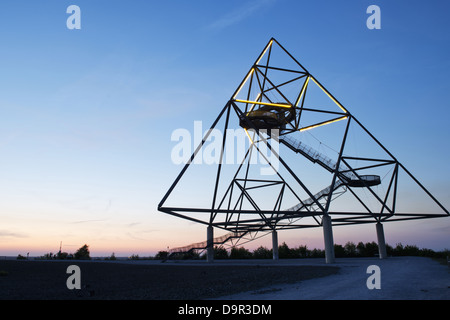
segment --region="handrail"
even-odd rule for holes
[[[203,242],[194,243],[186,246],[174,248],[169,250],[169,254],[187,252],[196,249],[205,249],[207,246],[207,241],[201,241]],[[213,241],[214,244],[222,244],[233,238],[239,238],[243,236],[246,232],[231,232],[224,235],[214,238]]]
[[[334,172],[336,168],[336,162],[332,159],[322,154],[316,150],[300,141],[286,135],[279,137],[279,140],[295,151],[301,153],[307,157],[311,161],[320,163],[324,167],[331,172]],[[346,180],[358,180],[358,178],[355,174],[350,171],[345,170],[350,170],[347,166],[340,164],[339,169],[339,174],[343,176]]]
[[[285,210],[288,211],[297,211],[303,209],[304,207],[313,205],[315,203],[316,199],[317,201],[326,195],[330,193],[331,189],[331,185],[323,189],[314,195],[314,198],[310,198],[288,209]],[[334,187],[334,191],[341,187],[346,185],[340,180],[336,180]]]

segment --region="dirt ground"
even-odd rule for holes
[[[145,299],[154,300],[191,300],[208,299],[243,292],[262,289],[272,285],[294,283],[304,280],[336,274],[340,268],[335,266],[278,266],[256,265],[186,265],[118,263],[89,261],[42,261],[0,260],[0,300],[70,300],[74,299],[115,300],[141,300]],[[68,265],[75,265],[80,267],[82,288],[78,290],[69,290],[65,284],[70,274],[66,273]]]
[[[339,266],[339,272],[328,277],[316,278],[296,284],[278,284],[272,288],[277,289],[270,291],[271,287],[266,287],[264,292],[257,295],[257,300],[371,300],[450,300],[450,266],[432,259],[424,257],[391,257],[381,260],[377,258],[338,258],[334,265]],[[243,292],[230,296],[220,297],[220,299],[241,301],[255,299],[255,294],[251,292]],[[367,282],[374,271],[368,271],[370,266],[378,266],[379,284],[378,288],[369,288]],[[298,259],[298,264],[309,263],[306,259]]]

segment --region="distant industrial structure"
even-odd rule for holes
[[[207,230],[206,241],[170,250],[171,254],[206,249],[208,261],[213,261],[213,247],[228,244],[234,245],[254,239],[263,234],[272,233],[273,258],[278,260],[278,230],[323,227],[326,263],[334,263],[333,226],[375,223],[380,258],[386,257],[383,223],[393,221],[449,217],[449,212],[363,125],[301,64],[273,37],[264,48],[195,150],[159,204],[158,211],[205,225]],[[220,126],[225,133],[228,128],[242,128],[248,136],[249,145],[241,161],[231,170],[224,170],[225,145],[230,142],[226,134],[222,137],[220,160],[213,175],[214,183],[209,206],[171,206],[166,204],[201,150],[207,145],[211,130]],[[425,198],[426,211],[420,208],[410,209],[408,196],[417,196]],[[251,160],[257,155],[266,160],[266,168],[272,168],[272,175],[261,175],[260,164]],[[271,158],[267,157],[267,152],[276,156],[279,166],[275,166]],[[225,235],[214,237],[215,230],[225,230]]]

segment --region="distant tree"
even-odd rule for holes
[[[303,258],[305,258],[309,256],[309,250],[308,250],[306,245],[302,246],[300,245],[297,250],[298,252],[298,257]]]
[[[300,247],[295,248],[294,246],[294,248],[290,248],[288,252],[288,258],[293,259],[300,258]]]
[[[388,244],[386,244],[386,249],[388,257],[389,256],[393,256],[394,254],[394,248]]]
[[[81,247],[75,252],[74,257],[75,259],[84,260],[90,260],[90,254],[88,244],[87,246],[86,244]]]
[[[200,255],[199,254],[196,250],[191,250],[193,251],[187,252],[188,253],[184,254],[183,259],[200,259]],[[206,260],[206,257],[205,258]]]
[[[47,253],[40,257],[41,259],[48,260],[53,259],[53,257],[54,257],[52,252],[48,252],[50,253]]]
[[[359,242],[358,245],[356,247],[358,255],[358,256],[365,257],[372,257],[378,254],[378,247],[377,243],[372,241],[373,242],[368,242],[364,244],[365,243]]]
[[[372,257],[377,255],[378,253],[378,247],[377,243],[372,241],[373,242],[368,242],[364,245],[365,247],[364,251],[365,255],[363,256],[368,257]]]
[[[57,259],[62,259],[60,260],[68,259],[69,254],[67,252],[63,252],[59,251],[55,256],[54,254],[54,258]]]
[[[169,251],[160,251],[155,255],[154,259],[159,260],[163,260],[167,259],[169,253],[167,252]]]
[[[228,253],[226,249],[222,247],[215,246],[214,249],[214,259],[227,259],[228,257]]]
[[[402,244],[401,243],[397,243],[394,249],[393,250],[393,254],[396,256],[403,256],[404,254],[404,250],[403,250],[404,248]]]
[[[415,245],[406,245],[404,248],[404,255],[409,256],[420,256],[421,254],[421,250]]]
[[[279,258],[281,259],[285,259],[294,258],[295,256],[295,254],[291,248],[284,242],[278,247]]]
[[[321,258],[325,257],[325,253],[324,250],[318,249],[316,248],[310,251],[310,257],[313,258]]]
[[[243,247],[237,248],[238,247],[233,247],[230,252],[230,258],[233,259],[247,259],[252,258],[252,254],[250,251]]]
[[[364,243],[363,242],[359,242],[356,247],[357,255],[363,257],[367,256],[366,255],[366,252]]]
[[[267,249],[266,247],[261,246],[259,247],[253,251],[253,258],[258,259],[271,259],[273,256],[272,250]]]
[[[335,257],[345,257],[345,250],[343,246],[338,244],[334,244],[334,249]]]
[[[357,255],[357,251],[356,246],[353,242],[347,242],[344,246],[345,256],[350,257],[355,257]]]
[[[113,260],[113,261],[118,259],[115,257],[115,253],[113,252],[110,257],[107,257],[103,260]]]
[[[438,256],[432,249],[422,248],[424,249],[420,249],[419,254],[421,256],[427,257],[431,257],[433,258]]]
[[[449,249],[445,249],[443,250],[438,252],[434,252],[433,257],[438,258],[444,260],[446,264],[449,264],[450,252],[450,250]]]

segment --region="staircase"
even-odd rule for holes
[[[295,152],[299,153],[312,162],[317,163],[333,174],[338,168],[337,173],[340,179],[345,182],[348,186],[357,187],[366,187],[378,185],[381,183],[380,177],[376,175],[357,175],[350,171],[350,168],[341,163],[337,169],[337,164],[334,160],[323,155],[311,147],[287,135],[279,136],[279,141]]]
[[[298,140],[287,135],[279,136],[279,141],[295,152],[301,154],[309,160],[320,165],[333,174],[336,169],[336,163],[334,160],[323,155],[311,147],[305,144]],[[358,180],[357,176],[351,172],[341,172],[343,171],[350,170],[348,167],[341,164],[339,168],[338,172],[341,177],[346,180]]]
[[[310,198],[290,208],[286,209],[286,211],[298,211],[307,207],[311,207],[315,204],[316,204],[315,200],[319,201],[320,200],[325,197],[328,196],[331,190],[331,185],[323,189],[314,195],[314,198]],[[340,188],[344,186],[344,193],[346,190],[345,185],[346,184],[339,180],[338,179],[335,183],[333,191],[335,191]]]
[[[177,254],[182,254],[191,253],[195,250],[203,250],[207,248],[207,241],[203,241],[203,242],[194,243],[186,246],[174,248],[169,250],[168,259],[172,257]],[[243,236],[249,232],[231,232],[226,234],[219,237],[214,238],[213,240],[213,244],[216,245],[221,245],[233,239],[241,238]]]

